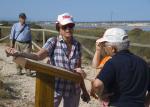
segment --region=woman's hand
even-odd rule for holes
[[[91,99],[90,100],[90,96],[88,92],[86,91],[87,92],[82,92],[82,93],[81,97],[83,101],[88,103]]]
[[[80,74],[83,78],[86,78],[86,74],[83,69],[82,71],[82,69],[83,68],[77,68],[75,69],[76,73]]]
[[[103,43],[99,43],[98,39],[96,42],[96,51],[102,51],[102,50],[104,46],[104,44]]]
[[[19,54],[19,53],[15,48],[7,47],[6,47],[5,51],[8,57],[11,56],[18,56]]]
[[[94,79],[93,81],[92,79],[91,84],[90,96],[95,97],[93,98],[98,99],[98,97],[93,87],[93,85]]]

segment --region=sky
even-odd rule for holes
[[[150,0],[0,0],[0,20],[18,20],[18,14],[22,12],[25,12],[27,16],[29,21],[55,21],[57,17],[57,15],[61,14],[65,12],[69,12],[74,18],[75,21],[91,21],[112,21],[110,20],[116,21],[118,20],[125,21],[147,20],[150,20]]]

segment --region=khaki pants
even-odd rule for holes
[[[15,49],[16,49],[21,52],[31,53],[32,47],[32,43],[21,43],[16,41],[15,44]],[[16,67],[18,71],[21,71],[22,69],[22,67],[16,64]],[[30,70],[25,70],[28,71]]]

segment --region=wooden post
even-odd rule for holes
[[[54,98],[55,82],[55,77],[64,78],[62,79],[70,80],[74,82],[80,82],[82,78],[81,76],[75,73],[69,71],[65,69],[50,65],[41,63],[41,62],[36,61],[24,58],[17,58],[13,60],[18,64],[19,64],[23,67],[28,68],[32,70],[36,70],[37,71],[36,76],[36,83],[35,100],[35,107],[54,107]]]
[[[43,45],[44,45],[46,41],[45,38],[45,31],[43,29]]]
[[[36,90],[35,94],[36,92],[35,97],[35,107],[54,107],[54,94],[55,86],[54,88],[55,84],[55,77],[51,76],[48,76],[44,74],[40,73],[37,72],[36,81]]]

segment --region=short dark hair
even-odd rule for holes
[[[59,31],[60,31],[60,27],[59,23],[56,23],[56,30]]]
[[[19,18],[23,18],[26,19],[26,14],[24,13],[20,13],[19,16]]]

